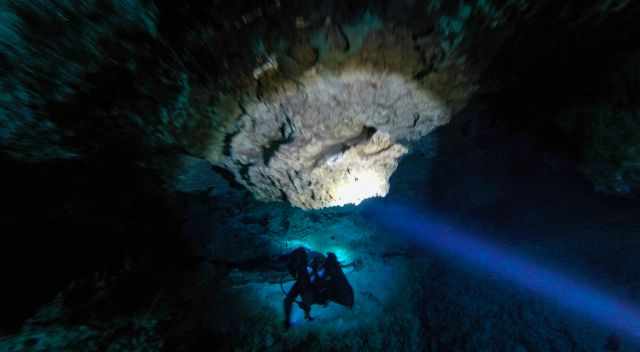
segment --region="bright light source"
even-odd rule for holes
[[[360,170],[358,171],[350,171],[342,181],[335,185],[332,194],[334,200],[331,205],[334,206],[342,206],[348,204],[359,205],[364,199],[375,197],[383,197],[388,193],[389,187],[386,177],[378,172],[371,170]]]

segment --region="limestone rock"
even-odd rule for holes
[[[326,40],[328,44],[330,50],[340,52],[344,52],[349,50],[349,44],[348,40],[346,36],[339,25],[332,22],[330,18],[328,18],[325,24],[326,28]]]
[[[270,201],[284,200],[300,208],[321,208],[352,203],[356,204],[369,197],[386,195],[389,189],[388,179],[396,168],[400,157],[407,152],[407,148],[398,142],[416,140],[450,119],[450,109],[439,98],[398,74],[367,71],[346,71],[338,74],[311,69],[297,84],[285,85],[279,93],[261,101],[257,100],[244,104],[244,112],[228,139],[230,153],[221,161],[212,157],[209,160],[228,169],[259,199]]]
[[[291,48],[290,54],[294,59],[297,63],[306,68],[310,67],[316,63],[318,57],[318,53],[316,49],[311,46],[309,42],[306,38],[299,38]]]

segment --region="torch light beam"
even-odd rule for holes
[[[634,304],[613,296],[586,283],[555,271],[538,265],[532,261],[489,242],[429,218],[426,214],[408,207],[382,202],[369,205],[366,210],[377,223],[390,230],[415,241],[421,246],[454,256],[464,263],[502,278],[518,286],[523,287],[561,306],[614,330],[618,333],[632,337],[636,343],[640,341],[640,309]]]

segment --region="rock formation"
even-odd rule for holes
[[[262,200],[286,200],[296,206],[304,208],[319,208],[350,203],[358,203],[369,196],[385,196],[389,188],[388,179],[396,168],[400,157],[407,152],[407,148],[397,142],[416,140],[450,119],[450,109],[438,97],[399,75],[365,70],[334,73],[314,69],[305,74],[298,84],[287,84],[282,91],[263,101],[254,101],[246,105],[229,144],[229,154],[222,161],[222,165],[232,171],[238,180]]]

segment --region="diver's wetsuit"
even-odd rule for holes
[[[311,320],[310,312],[312,304],[326,304],[328,301],[328,292],[327,281],[331,278],[330,271],[327,267],[327,259],[320,253],[309,251],[303,248],[299,248],[291,253],[289,265],[289,270],[292,276],[297,280],[288,293],[284,301],[285,325],[287,328],[290,324],[290,318],[292,305],[298,295],[302,298],[299,304],[300,308],[304,310],[306,319]],[[329,254],[329,258],[335,258],[335,255]],[[338,265],[337,260],[334,260],[336,265]]]

